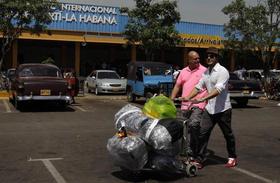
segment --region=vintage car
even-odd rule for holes
[[[100,94],[101,93],[122,94],[126,93],[126,83],[127,83],[126,79],[119,76],[116,71],[112,70],[95,70],[91,72],[91,74],[86,78],[85,83],[85,85],[88,90],[88,92],[94,91],[96,95]]]
[[[129,102],[134,102],[137,97],[144,97],[147,99],[151,97],[156,94],[163,94],[169,96],[173,88],[174,84],[172,68],[171,66],[165,63],[158,62],[142,61],[137,61],[135,62],[130,62],[128,65],[127,91],[127,98]]]
[[[37,101],[50,101],[55,102],[64,107],[70,102],[70,97],[68,93],[69,87],[66,80],[62,77],[62,73],[57,66],[49,64],[20,64],[16,69],[14,78],[11,82],[11,87],[9,91],[10,99],[14,104],[17,109],[21,109],[26,102]]]
[[[230,98],[236,101],[239,106],[245,106],[248,104],[248,100],[251,99],[257,99],[265,96],[261,86],[260,82],[255,80],[242,80],[234,73],[230,73],[230,77],[228,87],[230,95]]]

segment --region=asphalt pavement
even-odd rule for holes
[[[198,172],[197,177],[165,176],[149,171],[145,171],[131,176],[114,165],[106,148],[107,140],[117,132],[114,128],[114,114],[122,107],[127,104],[126,96],[119,96],[87,94],[76,98],[77,103],[69,106],[65,110],[46,105],[29,106],[23,111],[17,111],[7,99],[0,100],[0,170],[0,182],[7,183],[61,183],[124,182],[141,182],[145,183],[160,182],[191,182],[202,183],[206,182],[217,183],[273,183],[280,182],[280,135],[280,125],[279,121],[280,113],[279,101],[261,100],[250,100],[248,107],[240,108],[233,104],[233,114],[232,123],[237,142],[238,166],[230,169],[223,167],[227,157],[224,139],[219,128],[215,127],[210,139],[208,149],[208,159],[204,168]],[[132,104],[142,108],[144,100]]]

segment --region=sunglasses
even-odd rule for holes
[[[212,59],[217,57],[215,56],[217,55],[212,54],[208,54],[207,57],[208,58]]]

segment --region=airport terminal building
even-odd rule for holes
[[[60,68],[65,69],[71,68],[75,69],[76,73],[81,76],[85,76],[90,73],[92,69],[105,68],[116,69],[121,75],[125,75],[126,65],[129,61],[145,60],[144,52],[136,46],[128,46],[122,34],[128,20],[127,16],[120,13],[120,8],[90,4],[83,4],[63,3],[60,9],[51,14],[53,22],[48,27],[52,34],[50,35],[43,33],[39,36],[26,33],[22,34],[14,43],[8,57],[9,62],[4,63],[5,68],[15,67],[19,64],[24,63],[38,63],[49,57],[53,59]],[[184,66],[185,56],[189,50],[197,50],[203,59],[205,56],[205,51],[208,47],[213,46],[219,48],[223,47],[224,34],[222,25],[205,24],[189,22],[181,22],[176,24],[176,28],[179,32],[181,37],[186,41],[184,46],[178,47],[169,51],[162,52],[156,55],[156,60],[165,62],[174,65]],[[230,70],[233,70],[237,64],[230,52],[223,64]]]

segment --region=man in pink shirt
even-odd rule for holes
[[[177,96],[180,90],[182,92],[182,96],[179,98],[182,98],[189,95],[194,87],[197,85],[203,74],[207,69],[200,64],[200,58],[198,53],[194,51],[190,51],[188,54],[188,66],[183,69],[180,73],[178,77],[175,85],[171,94],[171,99],[174,100]],[[201,116],[204,109],[207,103],[205,102],[193,104],[187,101],[182,101],[181,108],[183,116],[188,119],[189,131],[189,146],[187,149],[190,157],[195,159],[198,152],[198,138],[200,127]],[[199,93],[195,98],[201,98],[207,95],[207,89]]]

